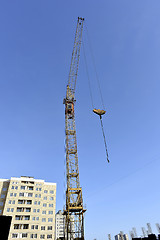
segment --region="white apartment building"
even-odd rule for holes
[[[51,183],[43,181],[45,180],[35,179],[32,177],[24,177],[19,178],[11,177],[11,179],[0,179],[0,215],[12,216],[10,231],[8,240],[16,239],[27,239],[25,240],[34,239],[55,239],[55,217],[56,195],[56,183]]]
[[[65,220],[61,210],[60,210],[56,213],[55,220],[55,240],[61,238],[65,237],[64,236],[64,229],[65,225],[63,224],[65,224],[64,220]]]
[[[56,213],[55,220],[55,240],[64,238],[65,221],[65,216],[63,214],[61,210],[60,210]],[[74,229],[74,218],[72,215],[71,218],[73,221],[72,225],[72,229]]]

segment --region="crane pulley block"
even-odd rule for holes
[[[93,109],[93,112],[101,117],[101,116],[105,114],[107,112],[105,110],[95,109]]]

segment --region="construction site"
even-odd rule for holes
[[[16,1],[9,6],[2,4],[1,20],[2,24],[1,55],[0,60],[2,68],[0,72],[1,84],[1,108],[0,131],[2,135],[0,141],[1,148],[0,155],[2,163],[0,183],[0,236],[1,240],[23,239],[92,240],[160,240],[159,195],[158,188],[160,164],[159,137],[160,132],[159,123],[160,117],[159,110],[159,77],[160,73],[159,66],[160,53],[159,46],[159,3],[153,5],[147,1],[137,2],[116,1],[116,5],[108,0],[90,4],[89,0],[82,1],[83,5],[70,1],[61,3],[45,2],[36,0],[32,5]]]

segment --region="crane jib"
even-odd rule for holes
[[[82,34],[84,18],[78,18],[76,31],[75,36],[74,45],[72,55],[70,68],[68,82],[68,86],[70,90],[69,94],[68,96],[66,92],[66,98],[70,98],[71,95],[74,99],[75,90],[76,86],[76,82],[78,73],[79,59],[80,55],[80,51],[82,39]]]

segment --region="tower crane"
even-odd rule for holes
[[[156,225],[159,235],[160,233],[160,224],[158,223],[156,223]]]
[[[146,237],[147,235],[146,231],[144,227],[140,228],[142,229],[143,237]]]
[[[79,172],[78,160],[77,149],[76,130],[75,123],[75,113],[74,109],[75,101],[75,92],[79,61],[81,44],[82,38],[82,34],[84,18],[78,18],[75,37],[70,68],[69,77],[66,92],[66,96],[63,102],[65,106],[65,128],[66,150],[66,178],[67,182],[66,197],[66,203],[64,208],[65,222],[64,238],[67,240],[71,240],[75,239],[84,240],[84,212],[86,211],[83,207],[82,187],[80,187]]]
[[[151,225],[150,223],[147,223],[148,230],[148,234],[152,234],[152,230]]]

